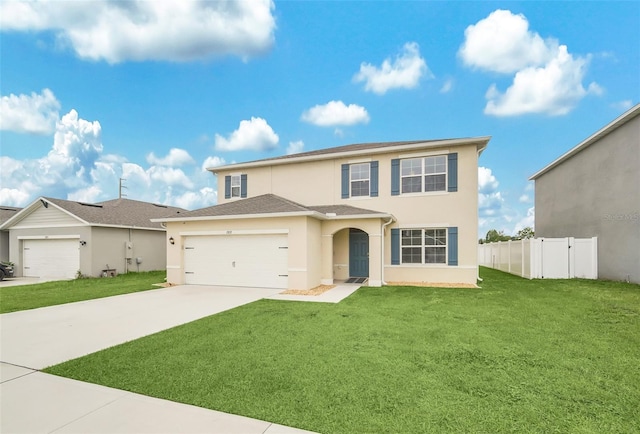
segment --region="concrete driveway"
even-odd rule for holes
[[[0,315],[0,337],[1,347],[0,360],[10,364],[38,370],[106,348],[148,335],[246,304],[281,292],[277,289],[216,287],[188,285],[166,288],[36,309]]]
[[[261,434],[300,434],[306,431],[235,415],[205,409],[42,373],[39,369],[189,322],[276,294],[279,290],[266,289],[193,286],[173,287],[0,315],[0,432],[23,433],[234,433]]]

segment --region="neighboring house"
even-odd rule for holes
[[[41,197],[20,211],[2,225],[0,229],[9,232],[9,259],[13,262],[16,276],[33,277],[51,277],[74,278],[78,273],[89,276],[113,275],[130,271],[144,271],[164,269],[166,265],[166,242],[165,229],[158,223],[151,223],[150,218],[173,216],[186,211],[182,209],[126,199],[119,199],[96,203],[88,203]]]
[[[209,169],[218,176],[218,205],[154,221],[165,223],[170,244],[167,253],[167,279],[173,283],[306,289],[352,278],[368,279],[368,285],[379,286],[386,282],[476,283],[478,272],[477,256],[478,188],[478,157],[488,144],[489,137],[461,139],[359,144],[320,150]]]
[[[598,277],[602,279],[640,283],[640,104],[632,108],[609,124],[539,171],[530,178],[535,181],[535,237],[598,237]]]
[[[8,231],[0,230],[0,261],[9,261],[9,235]],[[12,207],[6,206],[0,206],[0,226],[9,219],[13,217],[21,208]]]

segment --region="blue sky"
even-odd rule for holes
[[[533,186],[527,178],[640,101],[640,2],[274,2],[256,0],[240,2],[187,1],[141,2],[78,1],[20,2],[5,0],[0,4],[0,169],[0,205],[24,206],[40,196],[95,202],[118,197],[118,178],[126,178],[126,197],[195,209],[216,203],[216,178],[202,168],[354,143],[482,136],[493,136],[479,167],[480,236],[493,228],[510,233],[534,223]]]

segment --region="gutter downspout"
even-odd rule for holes
[[[386,284],[384,277],[384,267],[385,269],[384,260],[384,247],[385,245],[384,240],[385,230],[386,226],[387,226],[396,221],[394,217],[392,216],[391,215],[388,222],[384,223],[381,228],[381,284],[384,285]]]

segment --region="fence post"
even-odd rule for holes
[[[575,237],[567,237],[568,251],[568,278],[575,278]]]

